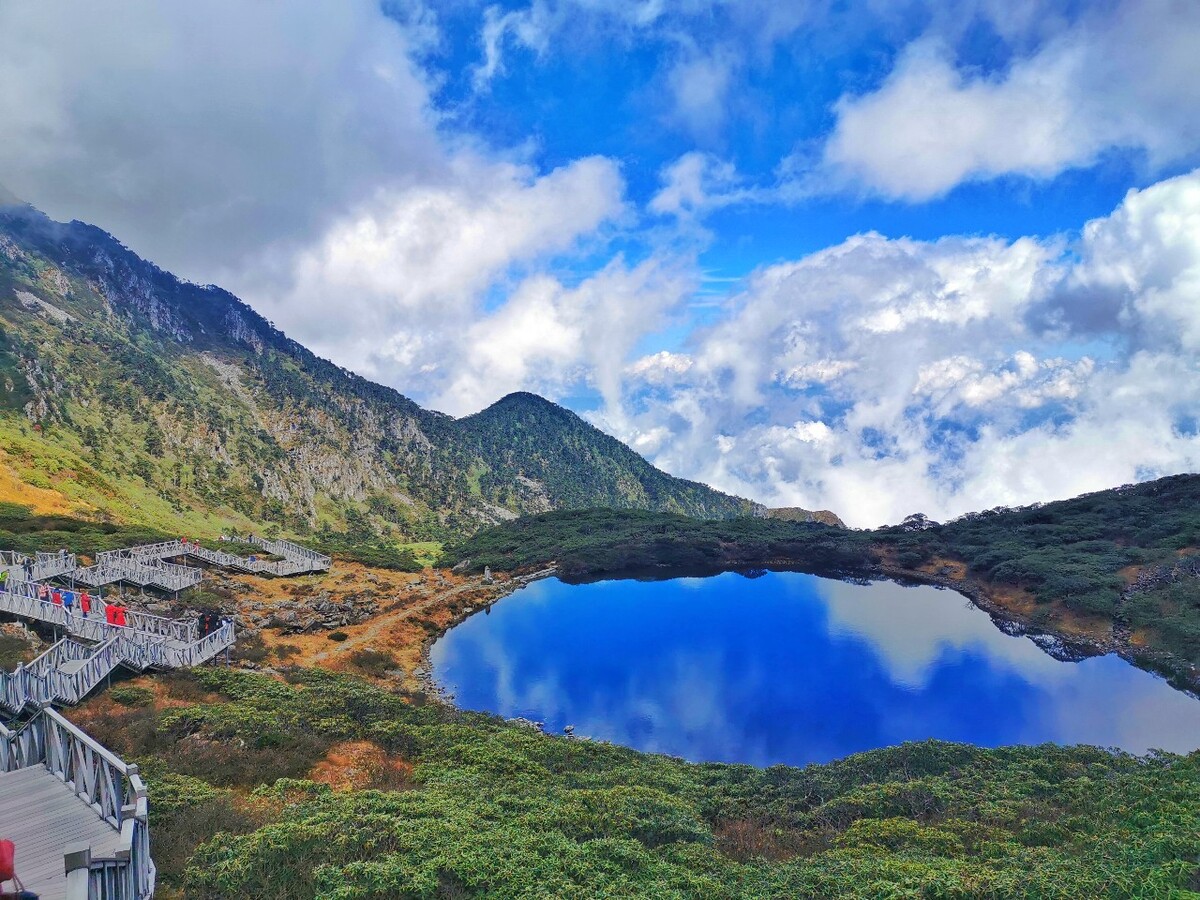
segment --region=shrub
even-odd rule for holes
[[[346,632],[340,631],[333,631],[327,635],[328,640],[339,642],[344,642],[350,637]]]
[[[127,685],[114,688],[108,693],[112,700],[120,705],[130,707],[141,707],[146,706],[154,700],[154,694],[152,690],[145,687]]]
[[[266,660],[270,652],[259,633],[243,636],[239,636],[230,654],[232,660],[245,662],[260,663]]]
[[[382,677],[390,670],[397,668],[397,662],[394,656],[388,652],[369,649],[355,651],[350,654],[349,660],[351,664],[368,675],[376,677]]]

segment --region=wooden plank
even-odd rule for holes
[[[13,840],[16,848],[17,870],[27,887],[45,900],[58,900],[65,897],[66,883],[62,856],[67,845],[80,841],[88,843],[100,855],[110,852],[120,843],[120,834],[97,817],[95,813],[65,785],[42,766],[33,766],[13,772],[0,774],[0,836]]]
[[[87,659],[82,659],[78,660],[72,660],[61,663],[56,668],[61,672],[68,675],[76,673],[84,667],[88,661]]]

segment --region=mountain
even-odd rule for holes
[[[80,222],[59,223],[10,197],[0,214],[0,499],[45,512],[190,530],[251,527],[270,521],[291,532],[319,531],[402,540],[438,540],[531,512],[597,506],[662,510],[718,519],[760,513],[756,504],[666,474],[566,409],[531,394],[513,394],[475,415],[460,419],[424,409],[403,395],[323,360],[279,331],[240,300],[220,288],[187,283],[140,258],[108,233]]]

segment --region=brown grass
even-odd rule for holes
[[[347,741],[331,747],[325,757],[316,763],[307,775],[311,780],[328,785],[335,791],[347,791],[368,789],[387,790],[406,790],[412,787],[412,765],[403,760],[389,757],[381,746],[369,741]]]
[[[21,477],[8,463],[8,457],[0,450],[0,501],[17,504],[29,507],[34,515],[59,515],[76,516],[93,512],[95,508],[83,503],[72,500],[57,490],[37,487],[26,483]]]

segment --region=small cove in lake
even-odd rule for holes
[[[1071,663],[1053,659],[1028,638],[1006,635],[966,598],[952,591],[879,582],[863,585],[795,573],[769,572],[753,579],[736,573],[659,581],[614,580],[572,586],[555,579],[538,581],[456,626],[430,648],[434,679],[463,707],[545,722],[549,733],[573,724],[577,735],[701,761],[804,765],[909,740],[935,738],[990,746],[1045,743],[1112,745],[1138,754],[1152,748],[1184,753],[1200,747],[1200,702],[1112,654]]]

